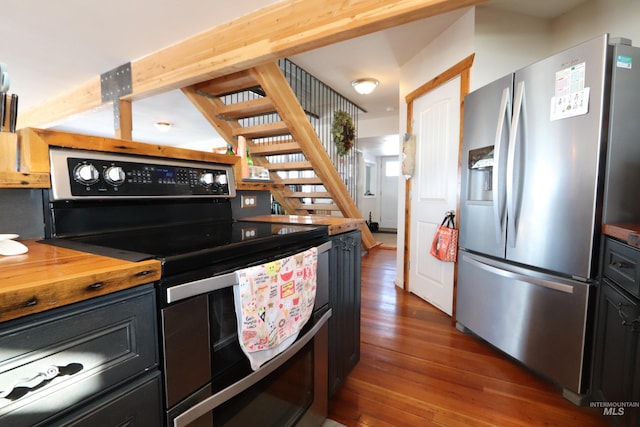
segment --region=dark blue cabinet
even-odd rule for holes
[[[640,250],[606,237],[604,244],[602,274],[598,294],[592,387],[592,404],[601,407],[604,415],[613,425],[634,427],[640,425],[640,382],[640,302],[638,291],[640,283],[638,279],[640,260]]]
[[[332,238],[332,247],[330,254],[329,272],[330,276],[329,293],[330,303],[333,313],[329,323],[329,397],[333,396],[343,383],[346,377],[360,360],[360,327],[361,279],[361,230],[356,230],[337,235]]]
[[[158,372],[158,352],[155,292],[152,285],[146,285],[6,322],[0,324],[0,393],[4,394],[0,402],[0,426],[81,425],[101,426],[122,425],[141,426],[158,425],[162,413],[160,383]]]

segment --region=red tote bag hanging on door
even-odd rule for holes
[[[441,225],[436,230],[430,251],[430,254],[440,260],[450,262],[456,262],[458,241],[458,231],[455,227],[454,217],[455,217],[454,213],[450,210],[446,215]]]

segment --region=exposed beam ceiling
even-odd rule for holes
[[[284,57],[402,24],[483,2],[483,0],[387,0],[383,2],[376,0],[362,0],[345,3],[341,0],[326,0],[322,2],[298,0],[283,0],[151,54],[131,62],[132,92],[126,99],[138,99],[196,83]],[[66,92],[33,107],[21,113],[18,127],[47,125],[63,118],[102,106],[99,75]]]
[[[216,27],[259,11],[274,4],[276,0],[211,1],[195,0],[168,1],[162,0],[114,0],[101,4],[72,0],[37,3],[21,0],[3,0],[3,23],[0,27],[0,39],[4,40],[0,61],[7,64],[11,77],[11,91],[20,95],[20,122],[25,124],[28,113],[38,104],[51,105],[58,94],[61,98],[102,73],[129,61],[133,62]],[[291,60],[368,111],[360,117],[372,123],[382,120],[397,120],[400,67],[466,12],[466,7],[323,46],[288,56]],[[223,143],[222,139],[178,89],[133,101],[133,139],[140,141],[208,150]],[[115,136],[111,103],[100,104],[94,108],[69,116],[61,110],[53,129],[110,137]],[[544,19],[553,19],[577,6],[585,0],[490,0],[481,7],[499,8]],[[388,135],[359,139],[359,146],[374,155],[397,154],[397,142],[385,142]],[[350,80],[369,75],[378,78],[381,83],[372,95],[357,95],[350,86]],[[169,132],[160,132],[153,126],[158,120],[174,123]],[[93,103],[94,93],[78,91],[76,103],[82,105],[88,95]],[[309,2],[322,3],[316,0],[305,0]]]

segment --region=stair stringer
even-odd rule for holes
[[[266,94],[272,101],[282,121],[286,123],[293,138],[298,142],[305,157],[311,164],[316,174],[322,181],[324,186],[331,195],[334,202],[338,207],[344,217],[364,219],[321,142],[315,130],[309,121],[302,107],[277,63],[268,63],[253,68],[252,72]],[[364,222],[360,227],[362,231],[363,246],[368,249],[376,245],[376,241]]]

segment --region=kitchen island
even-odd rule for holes
[[[160,279],[161,271],[160,261],[148,260],[137,262],[131,262],[50,245],[33,240],[20,241],[30,249],[26,254],[11,256],[0,256],[0,322],[44,311],[151,282]],[[282,223],[327,225],[329,235],[335,235],[358,229],[365,220],[331,217],[321,217],[278,215],[265,215],[246,219],[252,221]]]
[[[156,260],[148,260],[137,262],[131,262],[50,245],[34,240],[20,241],[27,246],[29,251],[23,255],[0,256],[0,322],[6,321],[60,307],[158,280],[161,274],[161,263]],[[285,215],[265,215],[246,219],[252,221],[282,223],[327,225],[330,236],[357,230],[364,220],[346,218]]]
[[[95,419],[112,416],[118,419],[134,415],[156,426],[162,413],[162,396],[158,354],[156,300],[153,283],[161,279],[161,264],[155,260],[131,262],[51,245],[34,240],[22,241],[30,250],[22,255],[0,257],[0,384],[5,385],[47,370],[48,377],[42,377],[41,385],[23,389],[25,394],[0,405],[0,420],[22,420],[26,423],[51,422],[72,422],[83,417]],[[267,216],[263,221],[281,223],[326,225],[333,244],[330,260],[330,291],[335,319],[331,324],[330,395],[359,360],[360,258],[360,232],[357,227],[365,221],[355,219]],[[40,413],[34,409],[44,404],[52,409]],[[98,377],[102,388],[98,391],[93,388]]]

